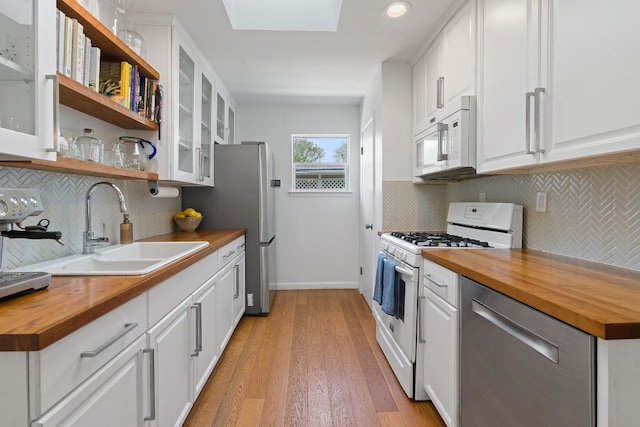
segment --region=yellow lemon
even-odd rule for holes
[[[185,208],[182,213],[186,215],[187,216],[194,216],[192,215],[196,213],[196,210],[192,208]]]
[[[195,211],[196,210],[192,210],[188,212],[184,212],[187,217],[194,217],[201,216],[201,213],[199,216],[199,212]]]
[[[175,218],[182,219],[182,218],[186,218],[186,215],[184,213],[180,212],[175,215]]]
[[[200,212],[196,212],[195,218],[196,217],[202,217],[202,213]]]

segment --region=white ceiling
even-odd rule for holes
[[[426,46],[443,17],[459,6],[462,0],[413,0],[413,6],[409,15],[397,20],[386,19],[381,12],[386,2],[382,0],[343,0],[337,32],[240,30],[232,29],[222,0],[134,0],[133,10],[175,14],[201,49],[238,103],[324,103],[359,104],[382,61],[401,61],[411,63]]]

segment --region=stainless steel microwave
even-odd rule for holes
[[[413,168],[414,182],[423,182],[431,180],[458,180],[476,176],[476,137],[475,96],[463,96],[446,105],[436,114],[434,122],[429,128],[417,135],[414,141],[413,160]]]

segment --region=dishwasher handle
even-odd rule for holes
[[[472,311],[510,335],[540,354],[555,363],[559,364],[559,351],[558,346],[548,341],[519,324],[475,299],[472,299]]]

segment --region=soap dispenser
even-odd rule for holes
[[[133,225],[130,221],[128,212],[123,215],[123,221],[120,225],[120,244],[125,244],[133,242]]]

